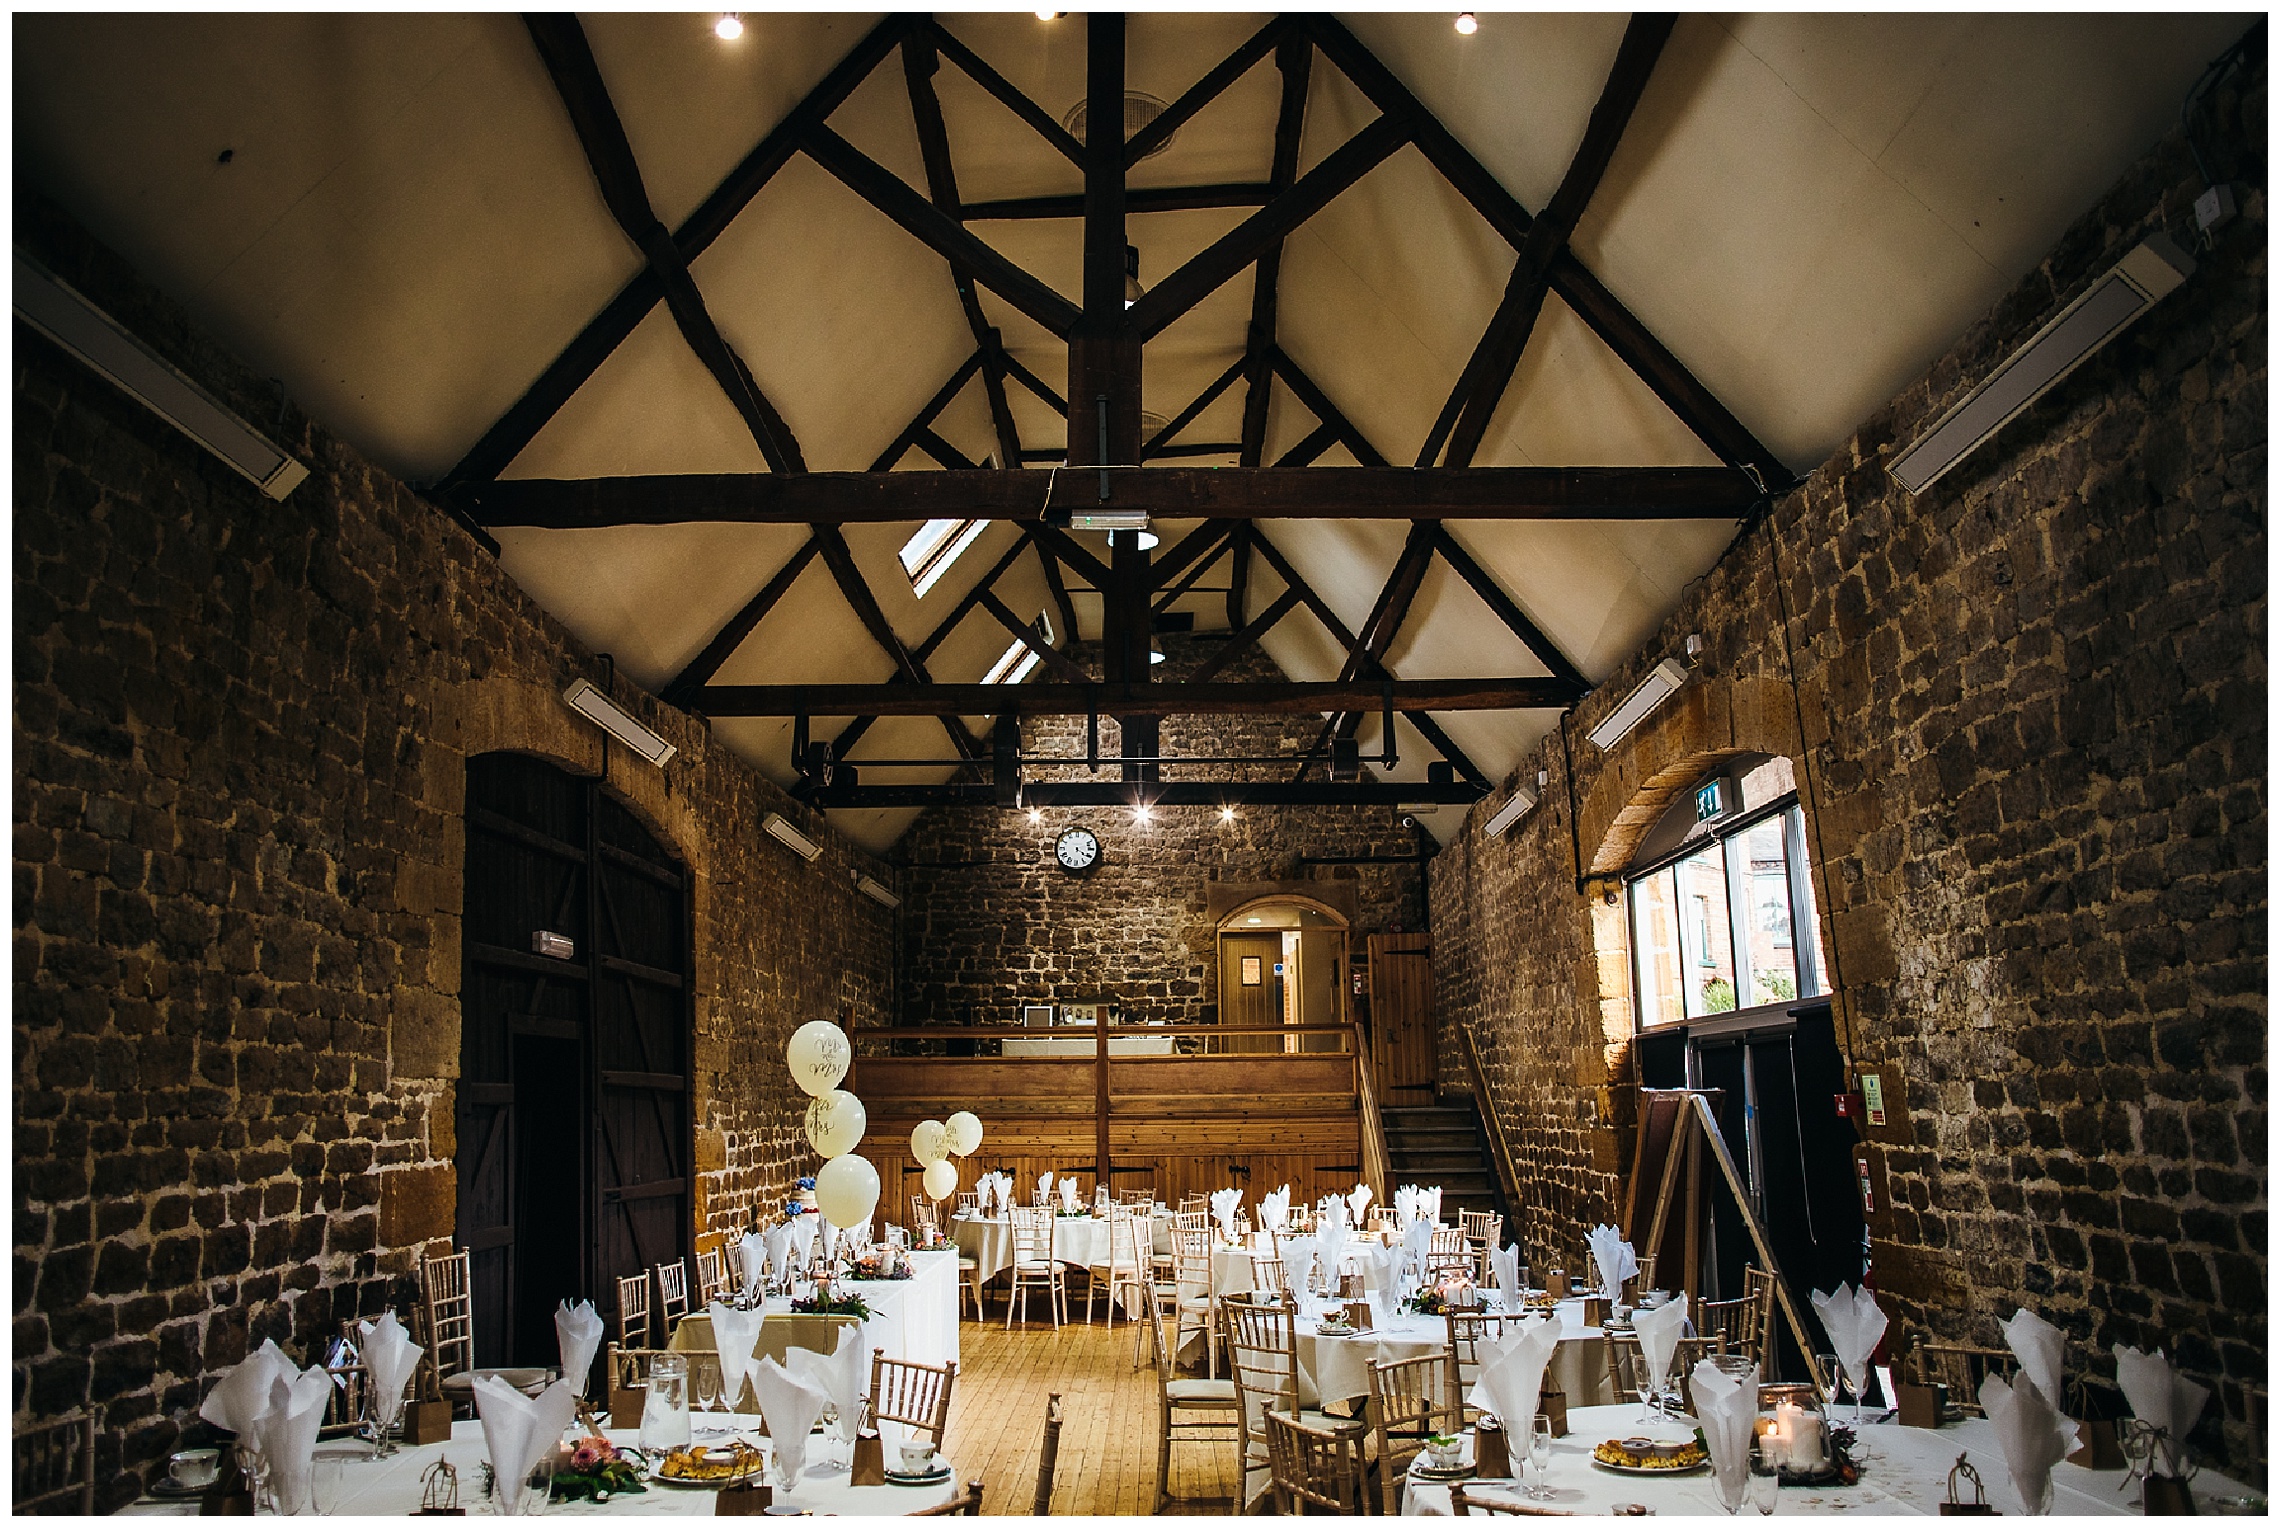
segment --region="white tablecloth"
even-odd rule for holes
[[[1302,1319],[1298,1325],[1297,1340],[1302,1404],[1310,1406],[1368,1395],[1368,1364],[1412,1359],[1448,1349],[1447,1324],[1444,1318],[1405,1313],[1396,1316],[1384,1327],[1346,1337],[1319,1338],[1314,1320]],[[1606,1397],[1607,1383],[1602,1332],[1582,1324],[1582,1300],[1563,1302],[1557,1312],[1564,1326],[1546,1375],[1546,1384],[1565,1393],[1570,1407],[1594,1405]]]
[[[1860,1483],[1852,1487],[1782,1488],[1777,1510],[1781,1514],[1935,1515],[1947,1495],[1946,1478],[1959,1453],[1968,1453],[1985,1484],[1987,1499],[2005,1516],[2023,1512],[1990,1423],[1974,1418],[1935,1430],[1905,1427],[1891,1421],[1860,1429],[1866,1451]],[[1637,1431],[1641,1413],[1637,1404],[1569,1409],[1569,1436],[1555,1440],[1548,1475],[1552,1498],[1534,1505],[1586,1515],[1605,1515],[1616,1503],[1639,1503],[1664,1516],[1680,1514],[1722,1516],[1709,1471],[1673,1478],[1622,1475],[1595,1465],[1590,1456],[1599,1443]],[[2123,1471],[2093,1471],[2062,1462],[2053,1472],[2054,1515],[2125,1515],[2138,1511],[2137,1491],[2122,1492]],[[1450,1515],[1449,1487],[1412,1478],[1405,1483],[1403,1510],[1408,1515]],[[2205,1469],[2193,1484],[2197,1499],[2244,1494],[2245,1488]],[[1467,1489],[1529,1501],[1517,1488],[1469,1483]],[[1848,1423],[1850,1407],[1841,1407],[1835,1419]]]
[[[478,1420],[456,1422],[449,1442],[405,1447],[387,1459],[371,1461],[368,1445],[333,1439],[318,1444],[318,1456],[341,1455],[339,1499],[332,1512],[343,1515],[384,1516],[415,1515],[421,1503],[421,1475],[439,1459],[448,1459],[458,1472],[460,1505],[480,1513],[489,1505],[478,1499],[480,1466],[489,1459]],[[854,1516],[900,1516],[942,1504],[954,1494],[962,1476],[954,1469],[948,1481],[934,1486],[851,1486],[847,1469],[828,1470],[812,1463],[788,1493],[778,1490],[775,1501],[809,1509],[815,1513]],[[652,1484],[642,1493],[613,1497],[608,1503],[554,1502],[547,1515],[714,1516],[716,1491]],[[197,1516],[199,1499],[158,1500],[145,1497],[122,1510],[137,1515]],[[637,1442],[637,1432],[611,1430],[607,1436],[622,1446]],[[726,1441],[726,1432],[707,1432],[702,1441]],[[811,1447],[811,1457],[821,1449],[819,1439]]]
[[[948,1231],[959,1252],[976,1258],[980,1281],[987,1283],[1012,1265],[1014,1245],[1012,1223],[1009,1217],[953,1217]],[[1072,1267],[1105,1268],[1109,1259],[1109,1223],[1092,1217],[1056,1217],[1053,1232],[1053,1260]]]
[[[1029,1038],[1006,1038],[1001,1043],[1001,1054],[1006,1057],[1035,1057],[1088,1058],[1098,1054],[1097,1040],[1092,1034]],[[1173,1039],[1169,1034],[1158,1036],[1112,1036],[1109,1041],[1109,1053],[1112,1057],[1172,1054]]]
[[[959,1359],[957,1254],[949,1251],[911,1253],[914,1271],[911,1279],[888,1281],[841,1281],[835,1288],[862,1296],[872,1312],[864,1325],[871,1350],[895,1359],[938,1365]],[[793,1345],[822,1349],[828,1332],[828,1317],[796,1317],[787,1296],[776,1296],[765,1302],[763,1327],[755,1342],[756,1353],[775,1354],[785,1344],[779,1328],[788,1325],[800,1331]],[[709,1316],[699,1310],[682,1321],[671,1343],[676,1350],[712,1350],[716,1344]]]

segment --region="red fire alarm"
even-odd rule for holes
[[[1857,1120],[1865,1118],[1867,1111],[1864,1094],[1859,1091],[1848,1091],[1834,1094],[1835,1113],[1840,1117]]]

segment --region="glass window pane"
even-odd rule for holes
[[[1791,879],[1793,911],[1793,938],[1802,941],[1802,948],[1794,951],[1805,978],[1800,984],[1803,996],[1821,995],[1827,991],[1827,965],[1821,939],[1809,865],[1805,863],[1805,837],[1801,807],[1792,806],[1784,815],[1786,843],[1795,847],[1796,855]]]
[[[1628,888],[1637,984],[1637,1011],[1641,1027],[1679,1021],[1685,1017],[1680,949],[1678,943],[1678,911],[1675,900],[1673,872],[1667,869],[1632,883]]]
[[[1798,997],[1788,868],[1783,839],[1783,817],[1777,816],[1760,822],[1728,841],[1728,854],[1734,857],[1749,899],[1743,925],[1748,937],[1749,1007],[1791,1001]]]
[[[1729,907],[1722,847],[1715,844],[1673,866],[1687,1016],[1694,1017],[1731,1011],[1738,1007]]]

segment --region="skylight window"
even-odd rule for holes
[[[936,519],[928,521],[905,545],[899,555],[917,597],[923,597],[961,554],[979,538],[990,522],[982,519]]]
[[[1019,684],[1038,666],[1041,657],[1024,640],[1017,638],[983,678],[985,684]],[[1041,612],[1034,625],[1039,637],[1048,646],[1054,641],[1050,620]]]

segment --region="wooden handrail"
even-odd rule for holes
[[[1377,1203],[1389,1203],[1391,1170],[1377,1098],[1370,1053],[1363,1041],[1359,1022],[1350,1024],[1352,1052],[1355,1066],[1357,1099],[1360,1122],[1364,1177]]]
[[[852,1039],[880,1038],[901,1039],[1002,1038],[1090,1038],[1102,1027],[1113,1038],[1165,1035],[1181,1036],[1349,1034],[1354,1026],[1344,1023],[1316,1024],[1221,1025],[1215,1024],[1068,1026],[1037,1028],[1015,1025],[975,1025],[864,1026],[849,1032]]]
[[[1509,1212],[1513,1218],[1512,1234],[1515,1242],[1526,1245],[1519,1222],[1522,1209],[1518,1178],[1500,1119],[1490,1096],[1477,1042],[1468,1022],[1459,1021],[1457,1027],[1461,1036],[1473,1085],[1476,1109],[1484,1127]]]

